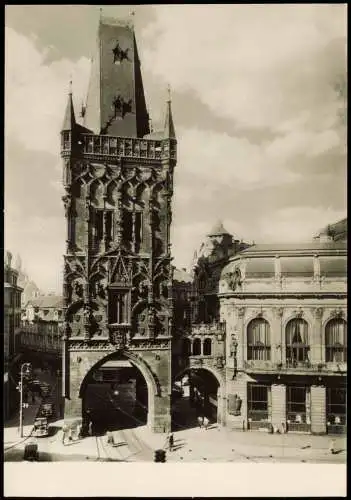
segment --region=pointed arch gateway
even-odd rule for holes
[[[100,356],[95,358],[84,375],[79,387],[79,396],[81,400],[82,416],[83,423],[87,424],[91,420],[96,433],[143,425],[153,426],[154,420],[154,401],[155,397],[161,396],[160,384],[148,365],[141,356],[126,350],[121,350],[108,354],[100,353]]]

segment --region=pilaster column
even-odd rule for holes
[[[237,358],[237,369],[241,371],[244,367],[246,352],[246,333],[244,330],[244,319],[246,308],[244,307],[239,307],[237,311],[238,323],[238,333]]]
[[[72,199],[70,194],[66,194],[66,195],[62,197],[62,199],[64,203],[65,215],[67,222],[67,226],[66,240],[67,250],[69,250],[69,248],[72,242]]]
[[[104,213],[103,214],[103,251],[105,251],[105,253],[108,249],[108,240],[107,229],[108,217],[108,213],[106,210],[106,205],[107,195],[106,192],[103,196]]]
[[[272,410],[271,408],[272,416],[272,423],[273,427],[277,427],[281,429],[283,423],[286,429],[286,386],[282,384],[272,384],[271,389],[271,398]]]
[[[284,363],[285,357],[285,339],[282,322],[284,311],[283,307],[276,307],[274,311],[274,324],[272,330],[272,340],[271,338],[272,346],[272,363],[278,364],[279,363]]]
[[[322,328],[323,307],[318,307],[313,310],[314,321],[311,334],[310,348],[311,350],[311,362],[316,364],[325,362],[324,342]]]
[[[327,429],[326,420],[326,386],[320,386],[312,385],[310,394],[311,410],[311,432],[314,434],[325,434]]]
[[[117,194],[116,208],[115,215],[115,222],[114,220],[115,228],[116,242],[119,247],[121,243],[123,236],[123,218],[122,201],[121,197],[122,195],[120,191],[118,191]]]
[[[87,251],[89,252],[90,244],[90,226],[91,212],[90,197],[88,193],[85,202],[85,243]]]
[[[135,206],[133,203],[132,220],[132,252],[135,253],[136,249],[135,231],[136,215],[135,210]]]

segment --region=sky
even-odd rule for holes
[[[226,5],[182,5],[113,6],[55,5],[5,6],[5,249],[21,256],[24,269],[44,292],[61,292],[65,243],[65,221],[62,199],[62,166],[59,152],[61,128],[71,76],[73,83],[73,95],[77,114],[86,94],[91,58],[94,49],[100,6],[105,16],[126,17],[133,8],[136,35],[147,103],[154,129],[161,127],[169,83],[172,90],[172,108],[178,142],[178,159],[174,182],[172,250],[175,266],[189,268],[194,252],[217,220],[222,220],[226,229],[240,239],[255,243],[309,241],[319,229],[346,216],[346,99],[341,90],[346,88],[346,4]]]

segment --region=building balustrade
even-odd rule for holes
[[[214,322],[209,324],[205,323],[197,324],[192,325],[191,332],[191,336],[200,335],[216,335],[219,340],[224,340],[225,335],[226,331],[226,326],[225,322]]]
[[[320,373],[327,372],[336,372],[342,373],[347,372],[347,363],[327,363],[321,362],[311,363],[309,360],[298,362],[291,360],[286,360],[283,364],[265,360],[248,360],[244,362],[244,369],[248,371],[257,372],[287,372],[285,371],[294,372],[316,372]]]
[[[167,158],[176,159],[176,146],[175,142],[167,140],[158,140],[139,138],[133,138],[115,137],[102,135],[96,136],[92,134],[81,134],[79,144],[84,154],[88,154],[112,156],[148,159],[165,159]],[[62,152],[69,152],[72,146],[71,141],[62,141]]]

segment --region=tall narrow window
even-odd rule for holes
[[[193,342],[193,355],[201,355],[201,340],[199,338],[195,338]]]
[[[307,398],[309,393],[307,386],[292,386],[287,386],[287,417],[288,429],[292,431],[299,431],[308,432],[310,427],[310,423],[309,418],[307,414]]]
[[[129,299],[127,291],[117,290],[111,290],[109,296],[109,324],[125,324],[129,323]]]
[[[141,245],[142,241],[142,212],[136,212],[135,215],[134,236],[135,247],[135,251],[137,254],[140,250]]]
[[[94,214],[94,246],[98,246],[103,239],[103,222],[104,224],[103,217],[103,211],[101,210],[96,210]]]
[[[336,318],[329,321],[326,326],[325,334],[326,356],[326,362],[346,362],[347,352],[347,324],[345,320],[340,318]]]
[[[328,433],[341,433],[345,432],[345,428],[347,424],[347,415],[346,411],[347,407],[346,391],[346,387],[327,387],[327,417]]]
[[[184,338],[182,344],[182,352],[183,356],[187,356],[191,355],[191,344],[190,339],[186,338]]]
[[[207,338],[204,340],[203,353],[206,356],[211,356],[212,352],[212,343],[211,339]]]
[[[106,214],[106,229],[105,227],[106,233],[106,237],[110,240],[114,239],[113,238],[113,216],[112,211],[108,211]]]
[[[271,349],[270,340],[270,325],[265,319],[261,318],[254,318],[249,324],[247,330],[247,360],[261,360],[265,361],[270,360],[270,353]]]
[[[132,242],[133,234],[133,227],[132,212],[128,211],[125,211],[123,215],[123,239],[125,243],[129,244]]]
[[[310,349],[308,337],[308,326],[307,322],[303,319],[299,318],[294,318],[287,323],[286,330],[286,356],[287,364],[295,366],[309,362],[309,351]]]
[[[255,423],[256,422],[268,421],[268,400],[269,396],[270,386],[266,385],[256,384],[248,384],[248,412],[249,426],[251,430],[258,427]]]

